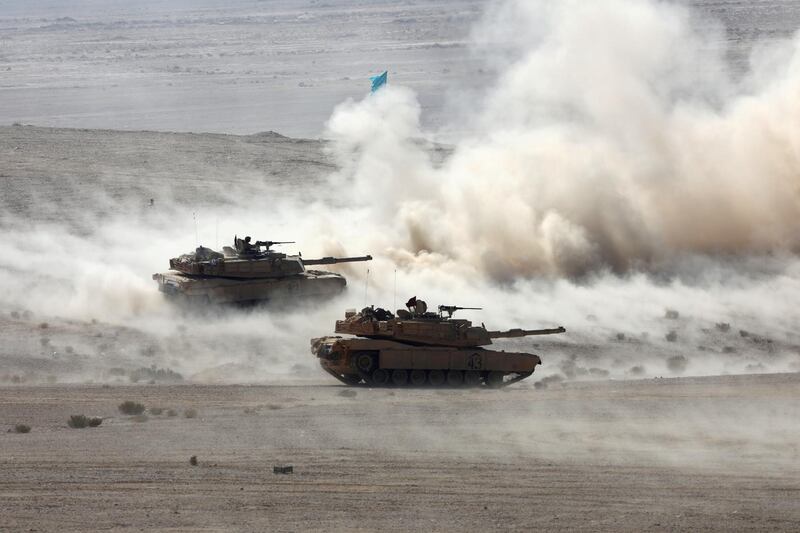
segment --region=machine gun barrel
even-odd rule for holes
[[[558,327],[558,328],[532,330],[525,330],[517,328],[504,331],[488,331],[489,337],[494,339],[501,338],[509,338],[539,335],[546,335],[562,333],[566,331],[564,327]]]
[[[482,310],[482,308],[472,307],[449,306],[445,305],[439,305],[438,308],[440,315],[447,314],[450,318],[455,311],[462,310]]]
[[[304,265],[325,265],[341,263],[356,262],[368,261],[372,260],[372,255],[367,255],[366,256],[350,257],[325,257],[317,259],[307,259],[303,258]]]
[[[260,246],[264,246],[268,248],[274,245],[288,244],[292,244],[296,242],[294,241],[256,241],[253,245]]]

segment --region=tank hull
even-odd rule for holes
[[[300,274],[279,278],[261,278],[239,279],[215,277],[193,276],[174,271],[154,274],[153,278],[158,284],[159,290],[174,301],[191,305],[214,304],[222,304],[243,305],[266,302],[287,302],[330,298],[341,293],[346,288],[346,281],[343,276],[331,272],[308,270]]]
[[[541,362],[540,358],[533,354],[489,350],[479,347],[420,346],[389,340],[356,338],[324,337],[312,340],[311,350],[318,358],[323,369],[334,377],[347,384],[411,386],[479,386],[500,387],[509,385],[530,376]]]

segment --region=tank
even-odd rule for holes
[[[493,339],[556,334],[566,332],[563,327],[547,329],[491,331],[482,324],[478,327],[468,320],[452,318],[456,311],[475,308],[441,305],[436,312],[429,312],[425,302],[414,297],[408,301],[405,309],[397,310],[396,314],[381,308],[368,307],[359,312],[348,310],[344,319],[336,322],[335,333],[342,335],[311,339],[311,350],[327,373],[348,385],[399,386],[485,386],[495,388],[507,386],[530,376],[542,361],[535,354],[491,350],[483,347],[492,344]]]
[[[346,286],[346,280],[341,274],[306,268],[312,266],[351,262],[368,261],[373,258],[369,255],[354,257],[326,257],[315,259],[306,259],[299,255],[289,255],[272,250],[272,245],[293,244],[293,241],[251,241],[250,236],[242,239],[235,236],[233,246],[225,246],[221,252],[200,246],[193,252],[169,260],[170,272],[153,274],[160,291],[175,301],[192,305],[215,304],[251,304],[265,302],[289,302],[297,300],[322,299],[334,296],[342,292]]]

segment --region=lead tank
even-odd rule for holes
[[[485,386],[496,388],[509,385],[530,376],[542,361],[535,354],[489,350],[482,347],[492,344],[492,339],[554,334],[566,332],[563,327],[533,330],[513,329],[502,331],[488,331],[483,324],[476,326],[468,320],[452,318],[453,312],[464,309],[477,309],[442,305],[437,313],[428,311],[424,301],[413,298],[395,314],[380,308],[368,307],[357,313],[353,310],[346,311],[344,320],[336,321],[335,332],[349,336],[333,336],[311,339],[311,349],[325,371],[346,384],[434,386]]]
[[[235,236],[233,246],[225,246],[221,253],[200,245],[194,252],[170,259],[170,272],[153,274],[160,291],[174,300],[192,305],[201,304],[246,304],[273,301],[290,301],[332,297],[342,292],[346,286],[346,280],[341,274],[305,268],[311,266],[372,260],[370,255],[355,257],[326,257],[315,259],[306,259],[299,255],[290,255],[272,250],[271,246],[294,243],[290,241],[251,241],[250,236],[242,239]]]

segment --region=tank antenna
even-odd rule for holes
[[[198,231],[197,221],[196,212],[193,212],[193,217],[195,229],[196,245],[199,246],[199,242]]]
[[[394,290],[393,305],[393,309],[396,309],[396,299],[397,279],[397,270],[395,267],[394,272]]]
[[[215,231],[215,249],[219,249],[218,240],[218,234],[219,218],[217,214],[216,218]]]
[[[368,290],[369,276],[370,272],[369,268],[367,268],[365,282],[365,292],[364,307],[367,307],[367,303],[368,299],[367,300]]]

